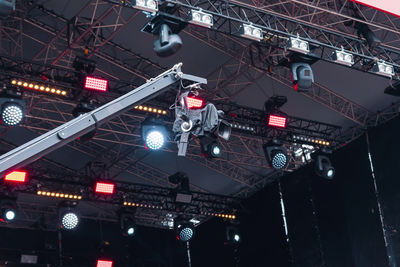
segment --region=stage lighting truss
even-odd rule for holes
[[[330,146],[331,144],[331,142],[323,139],[311,137],[299,135],[293,135],[292,137],[292,141],[296,143],[297,142],[299,143],[312,144],[324,146]]]
[[[26,182],[27,180],[27,172],[25,171],[13,171],[5,175],[4,180],[6,182],[22,184]]]
[[[332,55],[332,59],[334,62],[348,66],[352,66],[354,63],[354,58],[352,54],[348,52],[345,52],[343,48],[341,49],[343,50],[336,50]]]
[[[303,40],[300,39],[298,35],[297,37],[290,37],[287,44],[287,47],[289,50],[301,53],[306,54],[310,52],[309,44],[307,41]]]
[[[202,11],[196,10],[192,9],[194,10],[191,10],[189,15],[190,17],[189,23],[190,21],[190,23],[210,28],[213,26],[213,16],[210,14],[206,13]]]
[[[242,24],[240,27],[239,32],[242,37],[257,41],[261,41],[263,38],[263,33],[261,28],[254,26],[251,24]]]
[[[380,62],[375,63],[372,69],[372,73],[373,72],[380,75],[385,76],[390,78],[391,77],[395,75],[394,71],[394,67],[391,65],[383,61],[378,61]]]
[[[132,3],[134,8],[150,12],[157,12],[158,10],[158,1],[152,0],[133,0]]]
[[[12,81],[11,79],[11,84],[15,86],[24,88],[25,89],[43,93],[51,94],[53,95],[62,96],[66,97],[68,94],[66,90],[55,87],[49,84],[40,83],[34,82],[18,79],[13,79]]]
[[[148,106],[138,105],[140,106],[135,106],[134,109],[137,110],[150,113],[162,115],[167,115],[167,111],[162,109]]]
[[[66,199],[75,200],[81,200],[82,198],[82,196],[81,195],[65,193],[61,192],[54,192],[38,190],[36,194],[39,196],[51,197],[56,198]]]

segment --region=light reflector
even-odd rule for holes
[[[394,76],[394,70],[393,66],[385,62],[378,62],[374,64],[372,71],[378,74],[385,76],[390,77]]]
[[[243,37],[257,41],[260,41],[262,38],[263,40],[263,34],[261,29],[250,24],[242,24],[242,25],[240,28],[240,35]]]
[[[278,116],[274,115],[269,115],[268,122],[268,126],[273,126],[283,128],[287,127],[286,126],[286,122],[287,118],[285,117]]]
[[[306,41],[302,40],[298,37],[294,38],[295,37],[290,37],[289,42],[288,40],[287,48],[290,50],[302,53],[306,53],[310,52],[309,45],[310,44]]]
[[[84,88],[86,89],[98,91],[103,91],[103,92],[107,91],[108,83],[108,81],[104,79],[88,76],[86,76],[85,81]]]
[[[191,10],[190,15],[190,21],[191,23],[209,28],[213,26],[213,16],[204,12],[196,10]]]
[[[108,194],[112,194],[114,193],[114,189],[115,185],[111,183],[98,182],[96,183],[95,192],[100,193]]]
[[[191,97],[186,97],[186,103],[188,108],[190,109],[201,108],[203,105],[203,100],[201,99],[199,99]]]
[[[23,171],[13,171],[5,176],[4,180],[7,181],[11,182],[24,183],[26,180],[27,176],[27,172]]]

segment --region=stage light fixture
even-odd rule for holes
[[[194,227],[191,225],[187,223],[178,223],[176,229],[177,235],[177,239],[183,242],[187,242],[191,240],[193,237],[195,232],[194,231]]]
[[[134,109],[145,112],[147,112],[155,114],[166,115],[167,113],[167,111],[162,109],[148,106],[138,105],[140,106],[135,106]]]
[[[306,54],[310,52],[309,45],[309,44],[307,41],[303,40],[300,39],[298,35],[297,37],[290,37],[289,41],[288,39],[287,47],[288,49],[293,51],[302,53]]]
[[[368,26],[369,25],[360,22],[356,22],[355,25],[356,30],[357,28],[357,33],[359,36],[363,36],[366,40],[369,46],[372,47],[373,47],[380,44],[381,42],[381,41],[375,34]]]
[[[229,244],[234,245],[238,245],[241,241],[241,239],[239,231],[237,227],[229,225],[229,226],[226,227],[226,240]]]
[[[74,200],[81,200],[82,198],[82,196],[80,195],[65,193],[57,192],[52,192],[40,190],[38,192],[37,190],[37,195],[40,196],[53,197],[58,198],[62,198]]]
[[[213,26],[213,16],[204,12],[197,10],[193,10],[193,8],[190,12],[190,19],[189,21],[190,23],[210,28]]]
[[[164,23],[159,26],[159,38],[154,41],[154,50],[158,56],[163,57],[167,57],[172,55],[176,53],[182,47],[183,43],[181,39],[178,34],[173,34],[170,28],[167,24]]]
[[[143,121],[142,126],[142,137],[145,143],[146,148],[150,149],[151,150],[158,150],[162,148],[166,142],[166,130],[164,125],[162,121],[161,120],[150,117],[148,117]]]
[[[84,88],[90,90],[106,92],[108,88],[108,80],[100,78],[89,76],[87,76],[85,77]]]
[[[308,144],[314,144],[326,146],[330,146],[331,144],[329,141],[312,137],[310,137],[299,135],[294,135],[292,136],[293,142],[296,142]]]
[[[182,98],[184,100],[185,104],[188,109],[200,109],[204,107],[204,101],[201,99],[193,97],[186,96]]]
[[[375,63],[372,69],[372,73],[373,72],[383,76],[390,77],[394,76],[394,67],[386,62],[380,61],[376,63]]]
[[[21,88],[32,90],[38,92],[53,94],[54,95],[67,96],[67,91],[59,88],[54,87],[49,84],[44,84],[33,82],[18,79],[13,79],[12,81],[11,79],[11,84],[16,86],[23,87]]]
[[[241,124],[237,123],[231,123],[230,126],[235,129],[246,131],[253,132],[255,131],[255,128],[251,126]]]
[[[12,172],[6,175],[5,175],[4,179],[6,182],[19,183],[25,183],[27,180],[27,172],[25,171],[12,171]]]
[[[273,115],[269,115],[268,118],[268,126],[278,127],[281,128],[285,128],[286,126],[287,118],[282,116]]]
[[[60,203],[59,211],[60,227],[61,229],[68,230],[76,230],[78,226],[80,221],[80,217],[77,211],[76,207],[78,203],[75,201],[65,201]]]
[[[133,2],[132,0],[133,7],[137,8],[138,9],[150,12],[157,12],[158,10],[158,1],[152,0],[134,0]]]
[[[0,98],[0,115],[2,123],[7,126],[15,126],[23,122],[25,116],[26,108],[25,103],[22,99],[22,92],[4,89],[4,90]]]
[[[120,225],[122,232],[123,235],[129,237],[133,237],[136,232],[136,226],[135,222],[134,215],[129,213],[121,213],[120,218]]]
[[[286,150],[283,146],[272,143],[268,143],[270,144],[264,144],[263,147],[264,152],[267,160],[272,168],[276,170],[281,170],[286,168],[289,162],[289,159]]]
[[[110,195],[114,193],[115,184],[111,183],[101,182],[96,182],[95,188],[95,192],[98,193],[106,194],[110,194]]]
[[[0,0],[0,13],[1,19],[2,19],[8,16],[11,12],[15,11],[16,4],[16,0]]]
[[[218,158],[222,156],[222,149],[217,140],[216,136],[215,136],[211,134],[208,134],[203,136],[199,137],[200,141],[201,154],[205,157],[210,158]]]
[[[263,33],[261,29],[262,28],[259,28],[250,24],[242,24],[240,27],[239,32],[241,36],[252,40],[259,41],[263,39]]]
[[[1,215],[0,221],[8,223],[14,221],[17,215],[17,209],[16,211],[17,206],[15,201],[10,200],[6,199],[8,200],[2,200],[0,203],[0,217]]]
[[[131,207],[147,208],[154,209],[162,209],[163,207],[161,206],[150,204],[137,203],[133,202],[124,201],[123,204],[124,206]]]
[[[311,89],[314,82],[314,79],[313,72],[310,65],[306,63],[292,63],[291,66],[291,76],[294,90],[298,92],[307,92]]]
[[[330,180],[334,178],[335,172],[335,170],[331,163],[330,159],[325,155],[320,155],[316,154],[318,155],[313,155],[313,157],[315,160],[315,168],[317,175]]]
[[[332,59],[334,62],[348,66],[352,66],[354,63],[354,58],[352,54],[344,51],[342,47],[342,50],[336,50],[332,55]]]
[[[98,259],[97,262],[96,267],[111,267],[113,266],[113,262],[112,260]]]
[[[217,217],[225,219],[235,220],[236,219],[236,215],[232,214],[227,214],[215,213],[205,212],[201,212],[202,215]]]

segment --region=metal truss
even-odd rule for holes
[[[367,44],[356,35],[330,28],[320,26],[320,25],[282,15],[276,12],[272,12],[266,9],[262,9],[237,1],[232,1],[210,0],[201,2],[189,0],[183,1],[167,0],[160,6],[160,10],[170,12],[172,6],[176,7],[175,15],[182,16],[187,19],[192,9],[201,10],[213,15],[214,19],[214,23],[211,29],[230,35],[240,36],[240,27],[244,24],[251,24],[262,29],[265,35],[263,42],[268,45],[279,49],[286,50],[287,42],[290,37],[295,37],[298,35],[304,40],[308,41],[312,49],[312,53],[320,59],[332,62],[331,55],[336,50],[340,50],[343,48],[353,54],[355,58],[355,64],[350,67],[367,72],[373,66],[369,63],[379,60],[383,60],[388,62],[399,69],[400,50],[396,48],[387,46],[382,44],[372,48],[367,46]],[[108,2],[133,7],[130,1],[126,1],[122,2],[114,0]]]

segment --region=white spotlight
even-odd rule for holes
[[[372,71],[378,74],[385,76],[390,77],[394,76],[394,70],[393,66],[385,62],[381,61],[376,63],[375,63],[373,67]]]
[[[190,23],[210,28],[213,26],[213,16],[204,12],[196,10],[191,10],[190,15]]]
[[[310,52],[309,45],[310,44],[306,41],[300,39],[298,35],[296,38],[292,37],[291,36],[289,40],[287,46],[288,49],[293,51],[303,53],[305,54]]]
[[[250,24],[242,24],[239,31],[241,36],[243,37],[257,41],[260,41],[262,38],[263,40],[263,33],[261,29]]]

